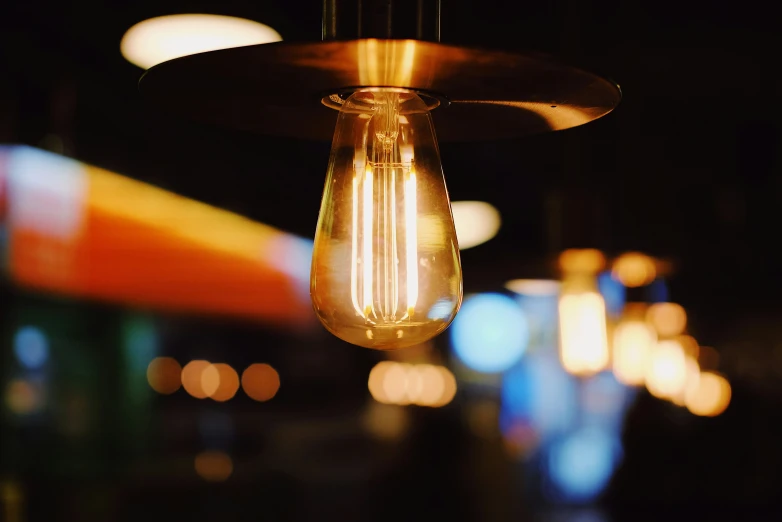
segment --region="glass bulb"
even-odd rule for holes
[[[317,317],[331,333],[350,343],[369,348],[394,349],[421,343],[440,333],[450,324],[462,302],[462,280],[458,244],[429,109],[419,95],[398,90],[375,89],[356,92],[345,101],[338,117],[314,245],[311,279],[311,297]]]

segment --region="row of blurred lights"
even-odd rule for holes
[[[628,303],[610,338],[604,298],[594,286],[595,274],[605,266],[605,259],[602,253],[593,249],[564,251],[560,258],[560,267],[564,275],[563,288],[559,302],[560,338],[560,355],[564,368],[574,375],[590,375],[611,367],[618,381],[630,386],[644,385],[653,396],[671,401],[697,415],[714,416],[723,412],[730,401],[730,385],[724,377],[712,371],[701,371],[699,356],[701,348],[693,337],[686,335],[687,316],[683,307],[674,303],[655,303],[648,306],[642,303]],[[611,275],[626,287],[634,288],[650,285],[658,275],[658,261],[637,251],[620,255],[612,264]],[[709,353],[717,353],[710,349],[704,348]]]
[[[451,371],[442,366],[426,364],[413,364],[390,361],[381,361],[369,372],[368,387],[373,398],[380,403],[400,405],[415,405],[429,407],[441,407],[447,405],[453,400],[457,389],[456,380]]]
[[[147,379],[151,388],[161,394],[171,394],[182,388],[191,396],[198,399],[210,398],[218,402],[224,402],[233,398],[241,387],[250,398],[263,402],[272,399],[280,388],[280,380],[278,372],[268,364],[260,363],[252,364],[242,372],[241,379],[235,369],[226,363],[214,363],[204,360],[192,360],[183,367],[174,359],[169,357],[157,357],[150,362],[147,369]]]
[[[605,255],[594,249],[572,249],[561,253],[558,266],[563,274],[563,280],[516,280],[508,282],[505,287],[522,297],[557,299],[557,316],[549,319],[559,322],[560,363],[569,374],[587,377],[611,368],[620,383],[630,386],[644,386],[656,397],[669,400],[697,415],[712,416],[721,414],[730,403],[731,389],[727,380],[714,371],[718,357],[713,349],[699,346],[694,338],[686,334],[687,316],[683,307],[675,303],[660,302],[649,305],[642,303],[608,303],[618,298],[600,287],[596,274],[606,267]],[[482,373],[500,373],[510,368],[523,357],[535,328],[517,299],[502,294],[486,293],[467,297],[450,331],[454,352],[467,367]],[[610,279],[628,289],[651,285],[666,268],[663,263],[639,252],[621,254],[612,262]],[[611,319],[618,314],[618,320]]]

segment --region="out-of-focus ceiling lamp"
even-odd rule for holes
[[[162,62],[185,56],[208,51],[281,41],[281,37],[272,27],[253,21],[235,17],[207,14],[180,14],[157,17],[145,20],[134,25],[126,32],[121,41],[120,49],[124,57],[132,63],[142,68],[147,69]]]
[[[620,102],[620,90],[615,83],[535,53],[511,53],[440,44],[440,0],[323,0],[323,42],[266,44],[228,49],[179,58],[151,68],[141,80],[141,92],[164,108],[189,115],[195,119],[274,135],[333,140],[313,256],[311,290],[314,309],[324,326],[338,337],[366,348],[391,349],[422,343],[444,330],[455,316],[463,298],[458,244],[433,128],[434,119],[441,140],[464,141],[500,138],[564,129],[584,124],[610,112]]]

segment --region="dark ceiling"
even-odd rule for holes
[[[502,213],[503,227],[495,240],[463,253],[466,291],[497,287],[508,278],[545,275],[543,262],[562,247],[595,245],[613,254],[633,248],[673,259],[678,269],[672,281],[672,297],[689,308],[697,336],[708,344],[718,344],[730,326],[746,319],[773,322],[782,285],[781,254],[776,246],[781,198],[779,106],[775,101],[782,91],[777,67],[778,22],[761,3],[586,1],[523,2],[451,0],[443,3],[442,34],[444,42],[512,50],[536,50],[552,53],[616,80],[625,92],[617,111],[585,127],[518,140],[470,144],[443,144],[440,151],[452,200],[478,199],[492,202]],[[80,159],[246,215],[307,237],[313,235],[330,144],[260,136],[211,128],[158,113],[142,104],[136,86],[142,71],[124,60],[118,50],[124,30],[142,19],[175,12],[211,12],[255,19],[277,28],[285,40],[318,40],[322,5],[318,0],[189,2],[185,1],[114,1],[48,2],[32,0],[13,4],[0,21],[0,140],[58,147]]]

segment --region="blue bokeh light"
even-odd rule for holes
[[[577,398],[578,392],[574,378],[565,372],[555,353],[536,353],[528,356],[518,365],[504,375],[501,393],[502,404],[501,415],[501,428],[511,425],[514,420],[521,419],[529,422],[544,443],[553,437],[571,430],[576,422],[578,406]]]
[[[599,291],[605,300],[606,310],[607,314],[614,317],[619,317],[622,313],[625,305],[626,297],[626,289],[622,283],[613,278],[610,271],[605,271],[598,275],[597,282]]]
[[[498,373],[507,370],[523,356],[529,342],[529,328],[524,312],[514,299],[501,294],[487,293],[477,295],[466,299],[450,330],[452,344],[455,354],[468,367],[481,373]]]
[[[47,361],[49,357],[49,346],[47,337],[39,328],[32,326],[26,326],[19,329],[14,336],[13,346],[14,352],[20,364],[27,369],[32,370],[40,369]]]
[[[647,288],[647,298],[650,303],[667,302],[669,301],[669,294],[668,287],[665,280],[657,277]]]
[[[588,427],[577,431],[560,440],[551,447],[548,460],[549,476],[561,500],[576,502],[588,502],[595,499],[607,486],[621,456],[621,447],[617,434],[595,427]]]

